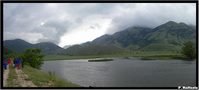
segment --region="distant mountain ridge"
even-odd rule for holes
[[[27,48],[40,48],[46,54],[56,54],[77,55],[85,55],[106,54],[113,54],[118,52],[122,52],[128,50],[132,51],[136,50],[151,51],[177,51],[181,48],[183,43],[187,41],[191,41],[195,43],[196,43],[196,26],[191,26],[181,22],[182,23],[177,23],[173,21],[170,21],[165,23],[154,28],[138,27],[130,27],[119,32],[117,32],[112,35],[103,35],[90,42],[87,42],[79,45],[67,46],[64,49],[52,43],[48,42],[44,42],[35,44],[31,44],[23,40],[18,39],[12,40],[8,40],[4,41],[4,45],[12,50],[17,52],[21,52],[25,50]]]
[[[24,49],[31,48],[37,48],[41,49],[44,54],[56,54],[62,50],[63,50],[62,48],[53,43],[47,42],[43,42],[35,44],[32,44],[20,39],[15,39],[13,40],[5,40],[3,44],[4,44],[4,46],[16,52],[22,52],[26,50]]]

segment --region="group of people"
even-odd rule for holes
[[[6,69],[11,67],[19,69],[23,67],[22,62],[24,61],[20,58],[18,57],[16,58],[4,58],[3,61],[3,68]]]

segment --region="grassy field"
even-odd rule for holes
[[[152,52],[151,50],[150,52],[144,51],[146,52],[141,51],[137,51],[135,52],[128,52],[116,54],[102,55],[92,55],[88,56],[90,55],[84,56],[75,56],[59,55],[46,55],[44,58],[44,60],[48,60],[46,61],[53,60],[64,60],[79,59],[85,59],[100,58],[106,58],[121,57],[140,57],[144,59],[148,59],[146,58],[153,59],[170,59],[180,57],[182,56],[180,54],[176,52],[160,51],[159,52],[157,51]]]
[[[55,76],[53,73],[46,73],[37,69],[35,69],[29,66],[25,66],[23,69],[24,73],[26,73],[29,77],[32,82],[39,87],[80,87],[79,85],[75,84],[72,83],[72,82],[64,80]]]
[[[155,55],[153,56],[147,56],[141,57],[141,60],[167,60],[178,59],[183,60],[186,58],[181,55]]]

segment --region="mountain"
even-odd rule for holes
[[[25,49],[33,47],[33,44],[31,44],[23,40],[19,39],[14,39],[16,40],[6,40],[3,42],[3,46],[8,48],[14,51],[19,52],[23,52]]]
[[[43,43],[38,43],[33,45],[34,48],[39,48],[46,54],[56,54],[61,53],[59,52],[63,50],[63,49],[55,44],[54,43],[46,42],[41,42]]]
[[[196,27],[194,26],[188,25],[184,23],[177,23],[173,21],[168,21],[170,22],[167,22],[154,28],[138,27],[130,27],[126,29],[119,32],[117,32],[112,35],[107,35],[107,34],[97,38],[91,42],[88,42],[80,45],[74,46],[72,46],[66,49],[65,52],[72,52],[73,50],[76,51],[72,53],[78,53],[82,52],[84,53],[88,51],[89,49],[93,49],[93,47],[97,48],[101,50],[106,50],[111,47],[105,47],[101,48],[99,47],[105,46],[109,46],[117,48],[116,50],[120,51],[125,50],[135,50],[154,51],[177,51],[181,48],[183,43],[187,41],[193,41],[195,44],[196,34]],[[83,47],[86,46],[88,47]],[[91,51],[94,52],[96,51]]]
[[[170,50],[168,51],[175,50],[173,51],[178,50],[179,50],[183,44],[183,43],[187,41],[191,41],[195,43],[196,39],[196,28],[193,28],[193,27],[181,22],[182,23],[177,23],[173,21],[170,21],[157,27],[152,30],[154,31],[150,33],[144,37],[146,40],[150,42],[151,43],[142,49],[147,50]]]
[[[176,43],[180,44],[187,40],[192,40],[196,38],[195,36],[196,32],[194,31],[197,29],[191,28],[193,27],[187,25],[184,23],[178,23],[171,21],[170,21],[166,23],[155,28],[154,27],[154,32],[150,33],[146,38],[149,40],[154,40],[156,42],[162,42],[163,39],[164,43],[166,41],[170,42],[172,41],[176,41]]]
[[[147,40],[142,37],[145,37],[148,33],[152,32],[152,29],[143,27],[131,27],[129,28],[128,28],[120,32],[116,32],[115,34],[111,35],[104,35],[92,41],[92,43],[97,44],[113,44],[120,47],[127,47],[131,44],[136,45],[143,46],[147,43],[149,42]]]
[[[165,23],[154,28],[140,27],[129,27],[119,32],[113,33],[115,34],[109,35],[107,34],[97,38],[94,40],[90,42],[82,43],[84,44],[70,46],[65,49],[63,49],[60,47],[52,43],[48,42],[44,42],[35,44],[31,44],[21,39],[9,40],[4,41],[4,46],[12,50],[12,51],[21,52],[25,50],[27,48],[38,48],[42,49],[43,53],[48,54],[57,54],[78,55],[86,55],[107,54],[113,54],[131,50],[132,51],[136,50],[149,51],[176,51],[180,50],[184,42],[189,41],[196,43],[196,26],[190,25],[188,25],[182,22],[181,23],[177,23],[173,21],[170,21]]]
[[[55,44],[49,42],[45,42],[34,44],[32,44],[20,39],[16,39],[14,40],[5,40],[3,44],[4,46],[5,47],[6,47],[16,52],[22,52],[26,50],[24,49],[31,48],[37,48],[41,49],[44,54],[56,54],[60,52],[62,49],[63,51],[63,49]]]
[[[88,44],[80,45],[75,45],[66,49],[63,53],[69,55],[95,55],[110,54],[114,54],[114,53],[123,51],[123,49],[115,46],[113,45],[104,45],[90,44],[86,43]]]

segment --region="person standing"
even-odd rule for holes
[[[18,58],[18,65],[19,63],[18,68],[19,69],[21,69],[21,58]]]
[[[14,58],[12,56],[11,60],[11,64],[14,69]]]
[[[11,64],[11,58],[8,58],[8,68],[10,68]]]
[[[16,61],[16,68],[19,69],[19,58],[17,56]]]
[[[3,67],[6,71],[7,67],[7,62],[6,58],[4,58],[3,63]]]

